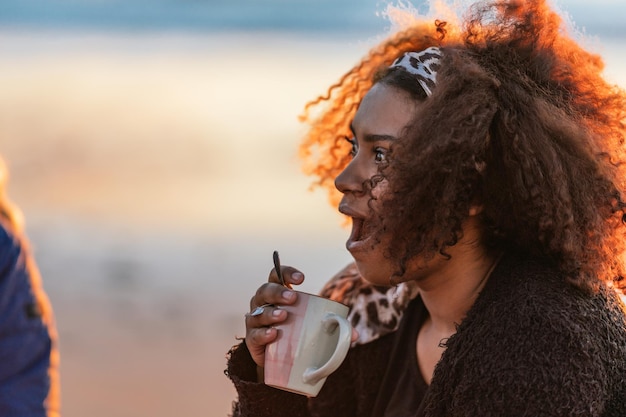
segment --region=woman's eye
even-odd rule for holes
[[[358,152],[358,147],[357,142],[354,138],[350,138],[346,137],[345,139],[350,143],[351,147],[350,151],[350,155],[353,159],[357,154]]]
[[[387,160],[387,150],[383,148],[375,148],[374,151],[375,157],[374,157],[376,162],[386,162]]]

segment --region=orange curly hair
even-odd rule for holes
[[[545,258],[559,267],[573,284],[584,290],[595,290],[601,281],[610,282],[626,292],[624,254],[626,238],[624,227],[624,141],[626,137],[626,92],[602,79],[603,59],[585,50],[565,32],[561,17],[548,7],[545,0],[476,2],[460,25],[448,22],[420,20],[380,43],[321,97],[307,104],[302,119],[312,125],[299,148],[305,172],[318,178],[316,184],[328,189],[333,203],[339,200],[333,181],[350,160],[349,146],[343,138],[351,135],[349,126],[361,100],[375,82],[389,82],[388,66],[403,53],[438,45],[444,52],[435,92],[401,144],[394,149],[392,162],[384,174],[389,180],[390,191],[384,198],[380,229],[394,234],[390,252],[400,259],[398,275],[404,273],[405,262],[416,255],[431,256],[458,242],[471,205],[479,201],[483,208],[481,215],[486,246],[510,247]],[[402,215],[383,216],[390,211]]]

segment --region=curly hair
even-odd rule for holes
[[[561,17],[548,7],[545,0],[479,2],[472,6],[462,24],[422,20],[384,40],[322,96],[307,105],[303,119],[312,125],[300,147],[305,172],[317,177],[317,184],[329,189],[333,203],[339,200],[332,181],[351,159],[343,139],[349,132],[349,125],[361,100],[374,83],[385,83],[408,91],[412,87],[388,66],[401,54],[437,45],[444,51],[435,90],[429,99],[414,97],[423,101],[419,116],[408,128],[406,137],[394,145],[391,162],[383,172],[390,185],[383,198],[378,234],[391,233],[394,238],[388,250],[399,262],[397,275],[403,275],[407,261],[418,255],[428,258],[443,253],[462,237],[462,228],[472,206],[481,206],[484,245],[495,248],[513,248],[554,263],[576,287],[594,292],[603,281],[626,292],[625,265],[624,141],[626,137],[626,92],[602,79],[602,58],[587,51],[565,33]]]

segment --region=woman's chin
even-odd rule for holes
[[[355,258],[355,263],[362,278],[374,285],[381,286],[392,286],[390,279],[393,273],[392,269],[389,266],[387,260],[375,260],[371,258],[361,259]]]

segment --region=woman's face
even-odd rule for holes
[[[400,139],[404,130],[415,116],[421,103],[413,100],[409,94],[399,89],[382,84],[375,84],[363,99],[353,120],[351,128],[353,133],[352,146],[353,159],[335,180],[335,186],[343,195],[339,208],[340,212],[352,218],[352,232],[346,244],[348,250],[354,258],[358,268],[363,277],[374,284],[389,285],[396,264],[384,256],[386,239],[384,235],[379,243],[372,236],[371,224],[377,206],[375,198],[385,191],[386,180],[379,182],[371,191],[366,185],[367,181],[378,174],[381,166],[387,163],[390,147]]]

